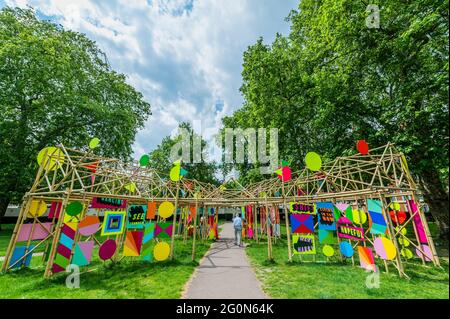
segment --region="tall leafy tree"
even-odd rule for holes
[[[303,154],[313,149],[330,159],[353,151],[356,139],[365,139],[373,146],[393,142],[406,154],[411,169],[422,187],[424,197],[440,227],[442,234],[448,236],[449,209],[448,196],[448,152],[449,148],[448,99],[448,2],[427,0],[409,1],[396,0],[378,3],[380,10],[380,28],[369,28],[366,24],[368,2],[357,0],[301,0],[298,11],[293,11],[288,18],[291,23],[291,33],[286,37],[278,36],[271,45],[266,45],[260,40],[244,53],[243,84],[241,88],[245,101],[243,107],[230,117],[224,119],[224,126],[249,127],[253,125],[278,127],[280,131],[280,156],[293,162],[293,168],[302,167]],[[243,176],[249,171],[246,167],[239,167]]]
[[[37,168],[36,155],[42,148],[62,143],[71,147],[81,148],[87,144],[92,137],[96,136],[102,140],[100,152],[104,155],[128,159],[132,151],[131,147],[136,133],[150,114],[150,105],[144,101],[142,94],[126,83],[125,76],[112,70],[105,55],[95,43],[82,34],[63,29],[61,26],[37,19],[33,10],[6,7],[0,11],[0,217],[0,222],[8,205],[12,200],[18,202],[26,190],[30,187]]]
[[[188,171],[187,178],[218,185],[219,181],[216,175],[217,171],[217,165],[214,161],[210,161],[207,157],[207,142],[201,138],[198,134],[196,134],[189,123],[184,122],[179,125],[177,134],[173,137],[167,135],[162,141],[149,155],[150,156],[149,167],[151,167],[165,175],[169,174],[171,168],[172,168],[174,160],[177,160],[183,157],[182,150],[182,144],[186,142],[189,150],[189,161],[182,162],[182,167]],[[199,163],[194,163],[194,138],[199,140],[202,150],[202,161]],[[187,135],[183,139],[183,134]]]

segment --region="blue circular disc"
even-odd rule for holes
[[[345,241],[340,243],[340,250],[343,256],[349,258],[353,256],[354,252],[352,245],[348,242]]]

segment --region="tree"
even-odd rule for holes
[[[218,185],[219,182],[216,176],[217,166],[214,161],[209,162],[206,154],[207,142],[204,140],[194,132],[190,124],[184,122],[179,124],[178,132],[175,137],[167,136],[162,140],[161,144],[156,147],[149,155],[150,156],[149,167],[153,168],[157,171],[165,175],[169,174],[175,160],[182,158],[181,147],[178,147],[184,142],[182,134],[186,134],[189,139],[189,148],[190,152],[189,157],[189,161],[182,162],[182,167],[188,171],[187,178],[194,179],[211,184]],[[193,144],[194,139],[199,139],[202,148],[203,160],[199,163],[194,163],[193,160]],[[175,150],[177,158],[171,158],[173,148]]]
[[[0,222],[10,201],[19,201],[24,192],[30,187],[37,169],[36,155],[42,148],[62,143],[70,147],[83,148],[93,136],[101,139],[101,155],[129,159],[132,151],[131,146],[138,128],[142,127],[150,112],[150,105],[143,100],[143,95],[126,83],[126,77],[112,70],[104,53],[90,40],[83,34],[65,30],[61,26],[48,22],[38,20],[32,10],[6,7],[0,11],[0,111],[2,115],[0,121]]]
[[[366,139],[372,147],[392,142],[406,155],[413,173],[421,183],[424,197],[444,236],[448,236],[449,207],[448,196],[448,159],[449,141],[448,106],[448,2],[425,0],[407,2],[398,0],[386,2],[379,6],[381,19],[380,28],[368,28],[365,23],[368,15],[366,2],[357,0],[302,0],[298,10],[291,13],[288,19],[291,23],[291,32],[288,37],[277,36],[272,45],[263,45],[261,39],[244,53],[243,84],[241,88],[245,100],[242,108],[232,116],[224,119],[224,124],[245,127],[255,125],[279,128],[280,156],[291,161],[293,168],[300,168],[305,153],[313,150],[330,159],[353,151],[356,139]]]

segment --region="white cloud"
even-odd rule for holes
[[[144,94],[147,101],[151,103],[153,115],[148,120],[144,129],[138,133],[134,147],[136,158],[152,149],[182,121],[202,120],[203,129],[212,128],[219,129],[221,117],[229,114],[240,106],[242,101],[239,90],[241,83],[242,55],[248,46],[254,44],[259,37],[264,36],[266,43],[272,41],[276,32],[287,33],[290,27],[284,20],[291,10],[297,8],[298,0],[197,0],[125,0],[92,1],[86,0],[75,1],[67,0],[6,0],[6,4],[22,6],[29,5],[66,27],[86,34],[97,43],[106,54],[114,69],[128,75],[128,82]],[[219,98],[223,103],[223,108],[218,112],[214,106]]]

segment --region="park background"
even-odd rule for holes
[[[0,18],[0,110],[3,116],[0,125],[0,203],[1,247],[5,247],[11,234],[10,220],[3,217],[9,205],[19,204],[23,195],[30,186],[37,170],[36,155],[43,147],[60,143],[82,149],[93,135],[102,140],[101,155],[115,157],[128,161],[149,152],[151,168],[168,172],[172,164],[169,160],[170,149],[180,138],[174,130],[153,144],[152,149],[143,149],[141,142],[147,137],[142,131],[152,135],[167,123],[192,130],[191,117],[210,112],[215,116],[206,119],[220,127],[243,128],[259,127],[278,128],[280,157],[289,161],[294,170],[304,167],[303,158],[310,149],[319,150],[324,160],[353,153],[355,141],[362,139],[375,146],[392,142],[406,155],[411,171],[421,188],[423,199],[429,207],[427,215],[442,257],[448,256],[448,80],[448,1],[381,2],[380,28],[367,28],[367,4],[361,1],[301,1],[285,12],[276,11],[278,23],[288,25],[283,34],[272,33],[269,40],[256,37],[240,55],[241,75],[239,79],[218,76],[210,83],[207,76],[213,73],[215,59],[207,60],[212,65],[200,66],[203,54],[221,57],[214,52],[200,51],[192,71],[169,80],[167,85],[175,87],[176,91],[162,89],[151,79],[135,78],[126,71],[146,67],[163,78],[178,71],[160,60],[161,65],[147,64],[144,54],[133,56],[150,43],[119,37],[133,29],[133,20],[118,22],[114,15],[120,16],[120,6],[108,8],[113,18],[90,22],[95,27],[108,25],[112,44],[103,47],[84,34],[86,25],[62,16],[51,17],[53,1],[33,9],[19,9],[2,0]],[[152,282],[131,296],[125,287],[118,290],[107,287],[106,281],[114,283],[114,275],[121,276],[120,269],[102,279],[95,274],[90,286],[79,291],[81,297],[178,297],[195,266],[181,257],[172,277],[165,272],[172,268],[161,266],[148,278],[137,265],[135,281]],[[291,265],[264,265],[264,254],[249,246],[248,254],[265,286],[276,297],[353,297],[342,289],[336,290],[338,279],[356,275],[343,267],[302,266],[303,273],[292,281],[316,280],[321,275],[330,288],[320,288],[311,295],[277,289],[277,278],[285,270],[288,281]],[[347,291],[356,293],[355,297],[435,297],[448,297],[448,260],[443,271],[418,267],[412,281],[387,280],[392,287],[371,292],[349,286]],[[241,184],[262,180],[258,164],[224,164],[218,159],[212,162],[187,165],[190,177],[219,185],[231,174],[236,174]],[[23,281],[18,273],[1,277],[5,297],[64,297],[64,288],[45,282],[31,271]],[[183,91],[177,80],[194,76],[196,66],[210,85],[202,88],[224,94],[231,88],[242,95],[242,103],[234,105],[238,100],[222,100],[218,93],[207,108],[192,108],[196,95],[196,80],[189,91]],[[162,1],[148,9],[162,11],[168,22],[178,17],[188,26],[207,5],[192,1],[176,3]],[[197,49],[187,34],[177,51],[167,52],[170,45],[156,45],[169,40],[163,38],[152,38],[154,50],[163,56],[176,55],[184,64],[194,62],[181,59],[185,53]],[[160,294],[148,294],[147,288],[170,277],[175,281],[170,292],[159,286]],[[113,52],[114,40],[128,44],[129,51],[109,62],[108,51]],[[104,7],[90,3],[79,18],[99,15]],[[227,45],[233,42],[232,34],[222,40],[220,33],[213,36],[220,39],[213,48],[226,51]],[[218,24],[234,25],[236,14],[232,9],[228,17],[218,15],[215,20]],[[179,103],[164,104],[163,96],[177,94]],[[257,3],[250,1],[237,8],[243,10],[258,10]],[[211,145],[215,140],[207,135],[202,143]],[[218,77],[221,87],[215,86]],[[267,16],[255,14],[258,19]],[[200,23],[198,29],[207,28]]]

